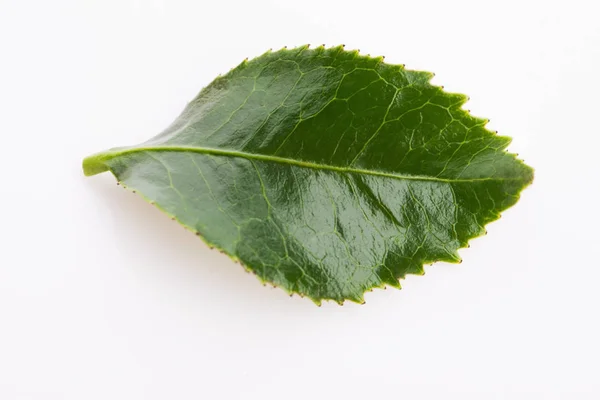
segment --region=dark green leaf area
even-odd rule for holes
[[[84,159],[84,171],[89,175],[109,170],[123,183],[199,234],[203,239],[241,262],[263,280],[308,297],[319,303],[323,299],[362,301],[365,290],[386,285],[399,287],[399,279],[410,273],[423,274],[423,265],[437,261],[459,262],[458,249],[467,245],[468,240],[485,232],[484,226],[517,201],[521,190],[533,180],[533,170],[505,151],[510,139],[485,130],[486,121],[473,117],[461,108],[467,97],[448,93],[429,83],[432,74],[383,63],[382,58],[365,57],[341,48],[301,48],[269,52],[249,62],[245,62],[205,87],[168,129],[141,145],[113,149]]]

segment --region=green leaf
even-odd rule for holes
[[[310,49],[305,46],[266,53],[250,61],[245,61],[224,76],[220,76],[198,94],[171,126],[155,137],[137,146],[115,148],[86,158],[82,165],[87,176],[110,170],[123,185],[134,190],[202,238],[240,262],[262,280],[311,298],[319,305],[322,299],[363,301],[364,291],[387,285],[400,287],[399,280],[407,274],[424,274],[423,265],[437,261],[460,262],[458,249],[466,246],[469,239],[484,234],[484,225],[499,218],[499,213],[516,203],[522,189],[532,182],[534,171],[505,150],[511,139],[485,130],[487,120],[474,117],[460,107],[468,100],[464,95],[448,93],[429,83],[432,73],[408,70],[340,47]]]

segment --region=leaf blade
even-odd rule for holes
[[[533,181],[533,170],[504,151],[510,140],[485,130],[486,120],[475,118],[460,108],[467,97],[448,93],[428,84],[432,74],[408,70],[337,48],[299,49],[271,52],[239,66],[204,89],[169,128],[144,144],[101,153],[84,160],[84,174],[89,175],[109,170],[127,186],[134,188],[189,228],[200,233],[206,241],[238,259],[265,281],[274,283],[291,292],[303,294],[318,302],[323,299],[363,301],[364,291],[385,285],[399,286],[398,280],[408,273],[423,273],[423,264],[436,261],[459,262],[457,250],[485,231],[483,227],[516,202],[520,191]]]

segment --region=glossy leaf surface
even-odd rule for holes
[[[465,247],[469,239],[484,234],[484,225],[498,218],[500,212],[517,202],[520,191],[532,181],[534,171],[505,150],[511,139],[485,130],[486,120],[473,117],[461,108],[467,96],[447,93],[429,83],[433,74],[409,70],[338,47],[310,49],[306,46],[268,53],[238,66],[203,89],[169,128],[148,141],[135,146],[112,149],[86,158],[83,165],[86,176],[110,170],[124,186],[133,189],[208,242],[242,263],[263,280],[319,302],[324,299],[362,301],[365,290],[386,285],[399,287],[399,279],[408,274],[423,274],[423,265],[438,261],[459,262],[458,248]]]

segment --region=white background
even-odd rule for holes
[[[594,1],[337,1],[248,1],[0,0],[0,399],[184,399],[600,399],[600,260],[599,207],[600,27]],[[515,138],[510,148],[537,170],[534,184],[524,192],[519,203],[488,227],[488,236],[473,240],[471,248],[459,251],[465,260],[461,265],[436,264],[422,277],[407,277],[401,290],[377,290],[366,295],[367,305],[326,303],[321,309],[309,301],[260,284],[256,279],[136,196],[119,188],[109,173],[85,179],[80,168],[83,156],[111,147],[139,143],[167,126],[203,86],[247,57],[255,57],[269,48],[307,44],[345,45],[366,54],[387,56],[385,61],[436,72],[435,83],[472,97],[466,108],[491,119],[490,128]]]

